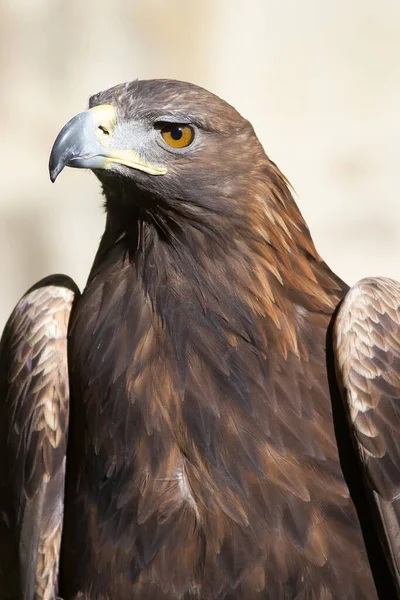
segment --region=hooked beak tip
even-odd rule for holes
[[[50,180],[54,183],[58,176],[64,168],[66,166],[84,167],[91,166],[82,158],[88,154],[97,155],[102,149],[95,135],[95,129],[93,121],[93,113],[90,111],[86,111],[75,116],[62,128],[55,141],[52,148],[49,161],[49,170]]]
[[[62,164],[52,165],[50,161],[49,168],[49,174],[51,182],[54,183],[56,180],[58,176],[63,169],[63,165]]]

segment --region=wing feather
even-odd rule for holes
[[[62,528],[66,450],[69,404],[67,353],[67,335],[69,319],[73,303],[80,293],[73,281],[66,276],[54,275],[43,280],[30,289],[17,305],[5,327],[0,346],[0,448],[1,452],[0,487],[0,587],[4,600],[54,599],[57,589],[58,559]]]
[[[340,307],[335,324],[335,356],[337,376],[347,405],[350,424],[356,445],[381,516],[383,528],[397,577],[400,582],[400,353],[400,283],[387,278],[371,278],[362,280],[352,287]]]

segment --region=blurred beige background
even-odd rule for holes
[[[100,190],[93,174],[67,169],[53,186],[48,179],[47,164],[50,148],[59,129],[69,118],[86,107],[88,95],[123,81],[138,78],[169,77],[192,81],[222,95],[252,121],[265,148],[292,182],[320,253],[340,276],[351,283],[366,275],[385,275],[400,278],[400,198],[398,189],[400,128],[400,0],[200,0],[2,0],[0,7],[0,129],[1,133],[0,222],[0,328],[20,295],[39,278],[52,272],[66,272],[83,286],[102,232],[104,220]]]

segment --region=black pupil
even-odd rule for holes
[[[178,141],[181,139],[183,134],[182,129],[181,127],[175,127],[173,128],[172,128],[170,133],[173,140]]]

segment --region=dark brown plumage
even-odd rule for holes
[[[351,294],[345,298],[332,338],[333,314],[348,290],[319,257],[284,177],[266,156],[250,124],[222,100],[194,85],[165,81],[135,81],[93,96],[90,110],[70,120],[57,138],[49,164],[53,180],[65,165],[92,168],[103,185],[108,222],[83,296],[76,295],[68,335],[68,363],[71,394],[64,523],[60,563],[59,594],[66,600],[190,599],[225,600],[368,600],[397,597],[392,557],[396,559],[396,503],[388,518],[381,502],[392,502],[398,485],[397,422],[386,436],[389,416],[396,420],[399,293],[397,288],[386,311],[366,309],[380,340],[392,340],[366,355],[380,373],[376,386],[391,398],[374,417],[351,410],[349,427],[336,385],[333,354],[337,354],[338,384],[348,391],[354,382],[363,393],[367,374],[357,366],[364,363],[349,347],[349,334],[365,349],[363,324],[348,319]],[[49,346],[32,347],[28,338],[13,332],[20,327],[36,332],[37,317],[25,309],[31,295],[20,302],[4,334],[1,356],[4,367],[1,441],[6,456],[14,456],[9,444],[19,406],[36,403],[38,381],[63,381],[52,393],[63,399],[68,385],[64,352],[41,377],[35,369]],[[20,480],[10,468],[1,499],[2,528],[8,532],[0,542],[0,556],[11,556],[0,572],[0,597],[31,599],[40,579],[35,557],[37,538],[31,537],[31,562],[27,566],[24,531],[41,527],[48,510],[23,512],[25,497],[36,499],[40,483],[31,475]],[[370,451],[363,437],[372,422],[390,449],[382,471],[367,459],[365,473],[350,442],[354,426],[357,442]],[[20,426],[28,444],[19,457],[19,467],[32,474],[36,464],[53,481],[43,449],[49,434],[32,444],[25,408]],[[378,281],[377,303],[383,302],[388,289]],[[182,131],[194,136],[190,145],[179,147]],[[37,309],[46,322],[51,306]],[[389,380],[383,375],[389,362],[393,371]],[[56,558],[45,558],[46,562],[57,570]],[[74,291],[63,314],[67,320]],[[59,481],[57,499],[63,494],[63,484]]]

